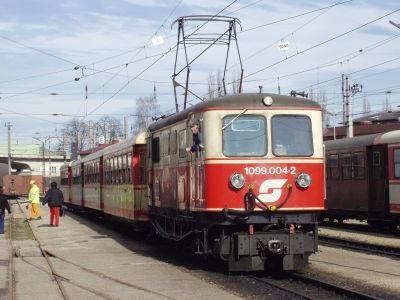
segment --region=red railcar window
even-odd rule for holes
[[[358,179],[364,179],[365,168],[364,165],[364,153],[362,152],[355,152],[357,153],[353,153],[352,162],[353,178]]]
[[[394,175],[396,178],[400,178],[400,149],[394,149]]]
[[[340,157],[342,174],[342,178],[345,179],[352,179],[352,165],[351,154],[349,153],[345,153],[347,154],[341,154]]]
[[[373,178],[376,179],[380,179],[382,174],[381,157],[381,156],[380,152],[376,151],[374,152],[373,153]]]
[[[339,167],[339,158],[337,154],[333,154],[335,155],[329,155],[328,162],[328,178],[334,180],[338,180],[340,176]]]

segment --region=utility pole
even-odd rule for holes
[[[63,129],[62,143],[63,147],[62,145],[63,152],[64,164],[66,161],[66,157],[65,142],[65,129]]]
[[[352,113],[353,107],[353,103],[351,90],[352,82],[351,77],[347,76],[346,76],[345,80],[346,92],[346,109],[347,129],[347,137],[352,139],[353,135],[353,117]]]
[[[126,116],[124,116],[124,135],[125,141],[128,137],[128,117]]]
[[[48,149],[49,159],[49,182],[51,183],[52,176],[51,173],[52,169],[51,171],[51,137],[49,137],[49,145]]]
[[[44,165],[46,165],[45,160],[45,141],[42,141],[42,192],[44,192],[45,188],[45,170],[46,166]]]
[[[347,126],[346,121],[347,121],[346,104],[347,99],[346,96],[347,87],[345,83],[345,76],[346,75],[342,74],[342,88],[343,110],[342,109],[343,113],[342,120],[343,126]]]
[[[353,95],[361,91],[362,91],[362,85],[356,84],[352,84],[352,80],[350,76],[346,76],[345,79],[345,91],[344,95],[345,103],[346,118],[347,130],[347,137],[352,139],[353,135]]]
[[[93,121],[89,121],[89,143],[90,149],[93,149],[94,147],[94,141],[93,126]]]
[[[5,123],[5,127],[7,127],[8,131],[8,175],[11,175],[11,128],[12,126],[9,121],[8,123]]]

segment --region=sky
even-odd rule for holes
[[[400,4],[398,0],[375,1],[371,0],[336,1],[324,0],[201,0],[170,0],[84,0],[55,1],[51,0],[3,0],[0,18],[0,145],[7,142],[7,133],[4,123],[12,123],[12,143],[33,143],[33,137],[58,136],[66,123],[75,116],[87,122],[108,115],[121,119],[127,115],[130,124],[134,124],[136,111],[136,98],[153,95],[155,86],[161,113],[168,114],[174,111],[175,104],[172,80],[175,59],[178,27],[172,22],[183,15],[214,15],[234,17],[241,22],[237,26],[237,38],[244,71],[243,92],[258,92],[261,85],[263,92],[278,93],[278,84],[283,95],[293,90],[326,95],[326,108],[331,115],[330,124],[341,122],[342,101],[341,74],[350,75],[354,83],[362,84],[362,91],[354,95],[354,118],[362,115],[364,103],[369,103],[371,112],[381,111],[387,99],[390,110],[399,110],[400,100],[400,29],[390,24],[389,20],[400,23]],[[223,70],[227,46],[214,46],[191,65],[190,89],[201,98],[206,97],[209,76]],[[184,32],[221,33],[227,29],[226,24],[187,22]],[[241,70],[235,47],[231,46],[226,81],[230,83]],[[206,47],[195,45],[188,48],[189,59],[193,58]],[[180,47],[177,68],[183,67],[184,57]],[[164,42],[157,46],[151,42],[155,36],[161,36]],[[286,42],[290,47],[284,51],[279,49],[279,42]],[[201,100],[190,95],[189,104],[194,104]],[[182,90],[178,90],[179,104],[182,104]],[[183,72],[177,79],[181,83],[185,82]]]

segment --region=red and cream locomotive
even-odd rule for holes
[[[229,270],[236,271],[262,270],[278,266],[286,270],[299,269],[307,264],[309,255],[317,251],[317,213],[324,209],[324,161],[321,119],[321,108],[315,102],[287,96],[271,94],[240,94],[202,102],[178,113],[159,120],[151,125],[146,133],[95,153],[68,166],[61,171],[64,175],[63,188],[71,192],[70,204],[87,207],[133,222],[147,221],[158,234],[164,238],[191,245],[196,253],[207,256],[213,255],[227,262]]]

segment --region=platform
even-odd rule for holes
[[[168,259],[162,259],[153,251],[156,246],[137,239],[127,238],[95,222],[86,220],[80,216],[70,213],[60,219],[60,227],[50,227],[49,222],[49,208],[41,206],[42,220],[34,220],[30,222],[36,235],[45,249],[56,257],[49,257],[70,299],[208,299],[240,299],[237,296],[215,285],[194,276],[181,267],[168,262]],[[20,257],[15,257],[15,287],[14,292],[16,299],[63,299],[59,289],[53,277],[49,274],[50,270],[38,247],[37,242],[32,239],[13,240],[13,248],[19,251]],[[7,234],[0,236],[0,299],[7,299],[8,275],[8,258],[10,245]],[[17,220],[23,218],[16,205],[11,206]],[[29,233],[23,230],[19,237],[29,237]]]

